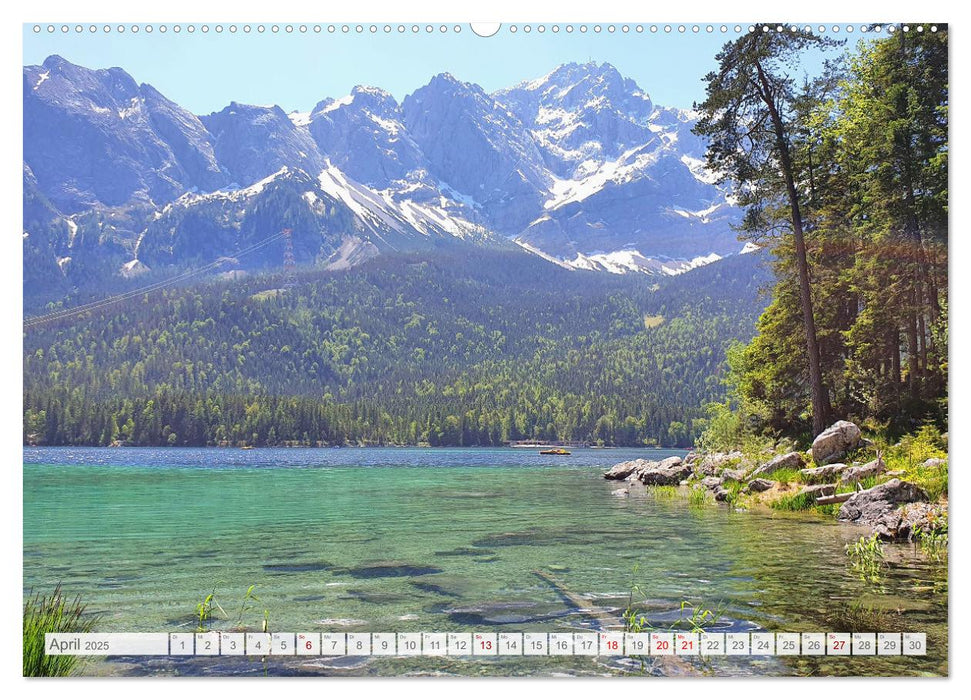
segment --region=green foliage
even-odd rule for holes
[[[194,616],[197,624],[196,631],[202,632],[212,629],[217,618],[216,614],[217,610],[221,614],[224,621],[232,621],[232,628],[240,630],[246,628],[245,620],[252,611],[258,609],[258,604],[262,604],[260,598],[255,594],[256,584],[252,584],[248,587],[241,600],[238,608],[234,617],[230,617],[217,599],[215,586],[196,606]],[[262,618],[263,632],[267,631],[268,619],[268,611],[262,610]]]
[[[71,600],[65,598],[59,584],[49,596],[37,594],[25,600],[23,608],[23,676],[28,677],[42,677],[68,676],[77,670],[81,662],[81,657],[66,655],[46,655],[45,650],[45,633],[86,633],[91,631],[97,623],[100,617],[86,614],[86,607],[78,596]]]
[[[24,438],[26,443],[54,445],[217,445],[362,444],[497,445],[513,439],[581,440],[608,445],[691,445],[701,430],[701,406],[724,392],[718,378],[726,345],[748,338],[759,307],[756,290],[763,277],[756,255],[740,256],[666,280],[656,289],[648,278],[567,271],[521,253],[477,251],[475,256],[446,253],[380,258],[346,272],[306,271],[290,293],[265,296],[281,282],[272,275],[168,290],[74,319],[29,329],[24,338]],[[643,315],[664,315],[665,323],[646,330]]]
[[[215,598],[216,589],[215,588],[201,601],[196,605],[197,632],[203,632],[211,628],[214,617],[215,610],[217,610],[225,616],[225,612]]]
[[[730,451],[739,447],[742,433],[742,419],[739,411],[735,410],[729,402],[713,402],[706,406],[707,417],[704,426],[704,430],[698,441],[698,447],[703,450],[711,452],[724,451]]]
[[[948,290],[948,32],[944,26],[933,32],[925,25],[922,32],[902,32],[864,43],[848,64],[830,64],[818,80],[799,86],[785,67],[817,40],[807,35],[758,31],[727,44],[718,56],[720,70],[708,76],[708,96],[696,131],[713,138],[706,157],[715,170],[733,176],[746,214],[742,227],[746,234],[773,251],[777,279],[770,302],[758,322],[756,337],[730,362],[728,399],[709,421],[710,434],[702,440],[716,448],[740,444],[742,434],[787,435],[806,445],[813,438],[814,414],[807,345],[806,308],[812,312],[823,388],[830,415],[882,426],[892,440],[928,421],[943,426],[947,421]],[[801,220],[806,246],[804,265],[795,234],[795,220]],[[807,273],[811,284],[809,304],[804,297],[803,273]],[[780,113],[784,138],[780,141],[779,122],[768,107],[771,102]],[[787,170],[797,185],[795,192],[785,183]],[[725,412],[729,408],[739,415],[734,422]],[[767,126],[751,133],[753,122]]]
[[[816,507],[815,499],[812,495],[799,492],[800,493],[788,494],[783,496],[771,502],[770,507],[776,510],[785,511],[802,511],[811,510]]]
[[[925,424],[915,434],[903,436],[899,442],[893,445],[883,446],[882,452],[888,471],[901,470],[905,472],[905,478],[926,490],[932,500],[937,500],[948,495],[948,460],[946,439],[934,424]],[[927,460],[940,460],[938,464],[926,465]]]
[[[648,486],[646,490],[651,495],[657,500],[677,500],[682,498],[683,494],[681,490],[678,486],[664,485],[655,485],[653,486]]]
[[[742,496],[741,490],[743,486],[742,481],[726,480],[723,485],[727,492],[724,502],[728,506],[733,509],[741,506]]]
[[[712,493],[706,488],[695,486],[689,492],[688,501],[690,506],[698,507],[712,504],[714,500]]]
[[[784,468],[782,469],[778,469],[771,473],[764,476],[763,478],[779,482],[781,485],[786,486],[793,483],[802,483],[802,476],[798,469],[790,468]]]
[[[946,519],[943,523],[926,529],[916,528],[913,534],[913,539],[915,544],[925,556],[938,562],[946,562],[948,558],[949,544],[949,539]]]
[[[871,582],[876,582],[880,580],[880,575],[883,567],[884,553],[883,547],[877,535],[873,534],[869,537],[861,536],[859,540],[851,544],[846,545],[845,549],[855,571],[865,580]]]

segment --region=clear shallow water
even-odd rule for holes
[[[677,451],[577,449],[571,457],[541,456],[533,449],[172,449],[24,448],[24,590],[47,591],[58,582],[102,615],[98,631],[192,631],[195,607],[211,590],[226,613],[214,627],[260,627],[266,609],[271,629],[285,631],[571,631],[619,623],[632,583],[638,585],[645,615],[658,627],[677,621],[682,600],[721,611],[718,630],[829,631],[926,631],[930,653],[923,659],[721,659],[705,666],[649,669],[655,673],[901,675],[947,673],[947,569],[920,558],[908,545],[888,548],[888,571],[879,584],[865,583],[849,568],[843,548],[861,532],[824,519],[765,512],[734,513],[721,506],[697,507],[635,491],[629,498],[612,494],[620,485],[601,479],[602,469],[634,457],[661,458]],[[537,660],[332,660],[288,661],[128,659],[97,662],[87,671],[104,674],[182,673],[477,674],[620,674],[640,671],[640,665],[579,658]],[[566,587],[608,611],[608,621],[591,619],[535,573],[538,569],[555,575]],[[253,583],[261,602],[240,612],[246,590]]]

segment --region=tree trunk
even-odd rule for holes
[[[817,435],[827,427],[830,411],[828,396],[822,378],[820,354],[814,317],[807,255],[798,195],[795,185],[791,159],[783,122],[772,97],[772,89],[760,65],[756,62],[756,67],[762,87],[760,94],[768,109],[773,124],[780,163],[788,197],[795,249],[800,301],[806,336],[813,421],[813,432]]]

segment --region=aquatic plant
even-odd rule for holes
[[[723,485],[727,492],[724,501],[730,508],[735,509],[741,505],[742,497],[741,491],[743,484],[737,481],[726,481]]]
[[[680,608],[680,616],[678,621],[672,625],[672,629],[679,628],[688,627],[691,632],[703,632],[706,628],[715,624],[724,611],[724,603],[719,603],[715,612],[701,604],[697,606],[691,606],[690,601],[682,601]],[[686,611],[690,611],[690,614],[686,615]]]
[[[704,488],[698,487],[694,487],[689,491],[688,501],[690,506],[703,506],[711,504],[714,500],[711,492]]]
[[[845,602],[837,604],[827,608],[826,625],[829,629],[839,632],[884,632],[905,631],[906,626],[899,610],[875,608],[872,602],[866,602],[862,600],[857,600],[850,603]]]
[[[678,486],[660,485],[648,487],[648,491],[656,500],[674,500],[680,498],[682,493]]]
[[[215,616],[215,611],[219,611],[226,620],[231,618],[216,598],[216,587],[214,586],[211,592],[204,597],[196,606],[194,617],[197,622],[197,631],[201,632],[211,629]],[[254,593],[257,584],[251,584],[243,596],[233,621],[233,628],[239,630],[246,629],[244,619],[248,613],[257,608],[253,603],[259,604],[263,601]],[[268,611],[263,609],[262,631],[267,631],[268,625]]]
[[[49,596],[38,594],[28,598],[23,606],[23,677],[44,677],[67,676],[71,674],[80,666],[81,657],[67,655],[46,655],[45,650],[45,633],[86,633],[92,630],[101,617],[86,614],[86,605],[81,602],[80,595],[71,600],[64,598],[60,583]]]
[[[933,560],[939,562],[946,562],[948,558],[949,544],[948,537],[947,524],[945,520],[943,527],[937,527],[924,529],[919,527],[914,529],[913,538],[914,543],[924,555]]]
[[[197,631],[204,632],[211,627],[214,616],[214,609],[218,609],[226,617],[225,611],[215,599],[216,588],[214,587],[210,593],[200,602],[196,605]]]
[[[865,581],[878,581],[883,564],[884,554],[883,547],[877,535],[873,534],[869,537],[861,536],[859,540],[851,544],[846,545],[845,549],[848,556],[851,560],[854,568]]]
[[[694,605],[688,600],[680,601],[679,616],[667,629],[680,630],[688,629],[693,632],[700,632],[716,623],[724,610],[724,603],[719,603],[714,612],[703,604]],[[660,629],[654,625],[639,611],[637,606],[634,602],[635,596],[642,597],[644,592],[636,582],[636,577],[639,565],[634,566],[627,603],[623,616],[625,632],[638,633]]]
[[[260,599],[254,593],[257,584],[251,584],[247,590],[240,605],[235,621],[235,626],[240,629],[243,625],[243,619],[246,614],[255,607],[252,603],[261,603]],[[264,609],[264,629],[267,625],[267,619],[268,613]]]

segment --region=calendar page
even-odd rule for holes
[[[948,291],[949,43],[946,23],[360,22],[98,22],[24,23],[22,64],[23,676],[600,677],[948,676]]]

